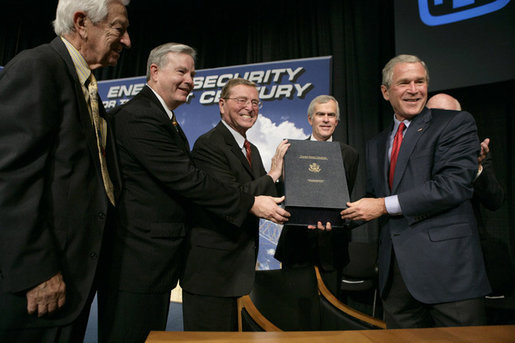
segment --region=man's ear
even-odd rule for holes
[[[150,79],[155,82],[155,77],[159,69],[159,67],[155,64],[154,63],[150,65]]]
[[[224,113],[224,105],[226,100],[222,98],[220,98],[219,101],[219,110],[221,115],[225,114]]]
[[[81,37],[82,38],[86,38],[87,36],[86,21],[87,17],[85,12],[79,11],[74,13],[73,18],[74,25],[74,29]]]
[[[381,92],[383,96],[383,98],[387,101],[389,101],[389,94],[388,89],[385,85],[381,85]]]

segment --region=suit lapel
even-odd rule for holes
[[[231,133],[224,124],[220,121],[217,125],[216,130],[220,132],[224,139],[225,143],[229,146],[231,151],[241,163],[245,170],[254,178],[254,173],[245,156]],[[256,166],[256,163],[254,163],[254,159],[258,154],[254,145],[251,143],[251,149],[253,166]]]
[[[190,150],[189,143],[185,134],[183,130],[182,131],[182,127],[178,124],[176,127],[178,132],[178,135],[181,140],[183,145],[184,145],[185,149],[189,154],[190,152]]]
[[[231,145],[231,151],[240,161],[243,167],[252,175],[254,175],[254,174],[248,161],[244,155],[243,155],[242,151],[234,141],[235,144]],[[251,152],[253,152],[252,145],[251,147]]]
[[[77,100],[78,106],[78,114],[80,123],[83,129],[83,132],[86,137],[86,142],[94,163],[101,178],[101,171],[100,162],[98,156],[98,149],[95,132],[91,121],[87,103],[82,90],[82,86],[79,81],[75,67],[67,49],[60,37],[56,37],[50,44],[52,47],[63,60],[73,81],[73,91]],[[99,103],[99,108],[101,113],[105,111],[100,100]]]
[[[189,143],[185,134],[180,126],[174,127],[167,113],[163,107],[161,103],[152,90],[146,85],[140,92],[137,96],[143,96],[147,98],[159,109],[158,111],[160,118],[164,121],[167,126],[174,140],[177,142],[178,146],[182,147],[187,154],[190,155]]]
[[[431,118],[432,118],[430,110],[426,108],[422,112],[413,119],[405,134],[400,148],[396,166],[392,188],[392,193],[395,194],[396,189],[401,181],[409,160],[417,143],[421,136],[425,133],[426,129],[430,123]]]
[[[251,148],[252,158],[251,156],[252,162],[252,168],[253,176],[254,178],[258,178],[261,174],[262,163],[261,158],[259,152],[257,148],[254,144],[250,143],[251,144]]]
[[[391,132],[392,128],[389,129],[385,130],[381,133],[379,138],[377,139],[376,144],[377,156],[379,156],[379,160],[377,162],[378,167],[382,170],[380,183],[379,181],[378,186],[379,184],[383,188],[384,194],[390,195],[390,191],[387,180],[388,180],[389,160],[387,155],[388,153],[387,148],[389,140],[389,136]]]
[[[119,170],[118,153],[116,147],[115,139],[113,130],[112,119],[109,114],[105,114],[107,122],[107,134],[106,153],[106,157],[109,176],[112,182],[114,187],[115,203],[118,203],[119,197],[121,193],[122,183],[121,171]]]

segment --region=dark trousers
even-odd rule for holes
[[[425,304],[418,301],[411,296],[401,276],[395,256],[392,259],[392,268],[389,279],[383,302],[385,313],[385,320],[388,329],[401,328],[413,328],[436,327],[486,325],[486,319],[484,305],[482,298],[471,299],[453,302],[436,304]]]
[[[92,292],[78,318],[71,323],[63,326],[40,328],[27,328],[15,330],[4,331],[0,331],[0,342],[18,343],[60,343],[83,342],[89,316],[91,304],[95,294]]]
[[[166,327],[168,312],[170,304],[170,292],[153,294],[127,292],[111,289],[99,291],[98,295],[99,317],[99,342],[122,343],[144,343],[151,330],[165,331]]]
[[[281,262],[282,269],[306,268],[311,266],[311,273],[314,265],[318,266],[321,275],[327,287],[337,298],[341,298],[341,289],[342,269],[349,262],[348,251],[348,244],[350,236],[348,230],[343,230],[337,229],[330,231],[310,230],[306,228],[296,227],[285,225],[282,230],[276,250],[275,254],[275,258]]]
[[[182,294],[183,304],[183,322],[185,331],[238,331],[237,297],[216,297],[193,294],[183,290]]]

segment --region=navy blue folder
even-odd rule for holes
[[[284,176],[285,208],[291,215],[287,225],[305,226],[310,225],[316,225],[317,221],[324,223],[331,222],[333,228],[343,227],[343,222],[339,213],[346,207],[346,203],[350,200],[340,146],[339,142],[322,142],[306,140],[289,140],[290,146],[284,158]]]

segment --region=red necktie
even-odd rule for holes
[[[249,141],[245,139],[244,144],[244,145],[246,152],[246,157],[248,161],[250,166],[252,166],[251,159],[251,147]]]
[[[401,122],[396,133],[392,146],[390,163],[389,176],[389,183],[390,189],[392,189],[394,174],[395,169],[400,147],[403,139],[403,131],[405,127],[405,123]]]

